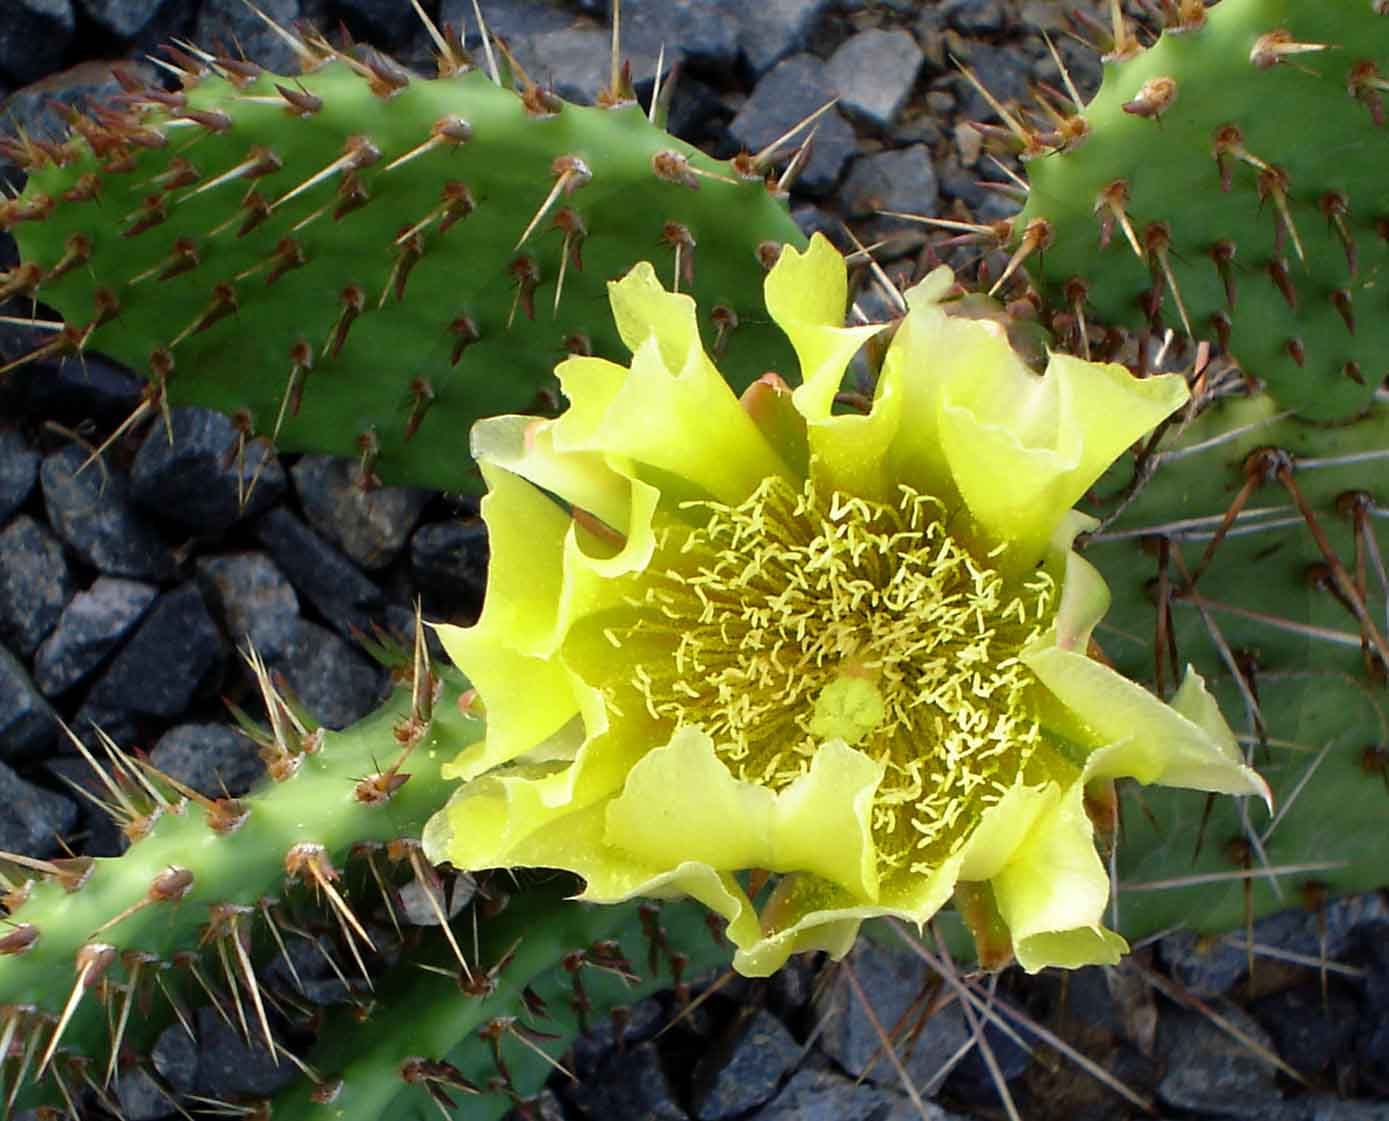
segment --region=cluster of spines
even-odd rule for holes
[[[510,897],[497,891],[495,879],[488,897],[475,905],[483,916],[471,947],[472,965],[455,944],[438,938],[375,983],[371,1004],[359,1018],[339,1017],[326,1028],[300,1067],[306,1076],[271,1102],[275,1118],[317,1117],[315,1106],[330,1104],[346,1119],[401,1118],[460,1115],[491,1121],[514,1109],[519,1117],[532,1117],[535,1096],[548,1076],[576,1077],[563,1058],[574,1037],[606,1020],[612,1027],[616,1045],[622,1048],[633,1002],[664,988],[682,1012],[691,1006],[691,983],[728,963],[731,954],[720,929],[697,904],[636,902],[598,907],[565,899],[566,883],[531,886]],[[392,1021],[409,1008],[408,1026]]]
[[[984,225],[934,219],[968,239],[1012,251],[995,290],[1027,265],[1047,304],[1057,333],[1075,353],[1090,353],[1095,323],[1132,327],[1161,339],[1170,327],[1183,337],[1207,340],[1231,351],[1288,406],[1314,419],[1344,418],[1364,409],[1386,371],[1376,337],[1374,277],[1389,255],[1389,213],[1378,212],[1371,171],[1386,140],[1384,99],[1389,89],[1389,25],[1381,8],[1356,0],[1327,4],[1268,5],[1259,0],[1226,0],[1216,8],[1174,0],[1158,6],[1163,41],[1147,49],[1115,0],[1109,27],[1077,11],[1072,20],[1109,65],[1105,90],[1085,105],[1057,55],[1065,91],[1040,82],[1034,116],[1002,105],[965,69],[1004,123],[978,126],[989,139],[1026,162],[1031,185],[1015,182],[1026,207],[1017,220]],[[1309,167],[1306,160],[1334,121],[1340,149]],[[1358,148],[1344,147],[1353,127]],[[1202,43],[1201,68],[1190,62]]]
[[[461,489],[470,477],[457,460],[454,432],[488,412],[557,408],[552,366],[567,353],[611,352],[617,346],[602,283],[641,257],[667,254],[674,286],[699,293],[710,339],[752,378],[780,359],[779,345],[754,315],[762,272],[757,246],[800,238],[782,203],[787,180],[768,176],[775,149],[720,165],[661,132],[636,106],[626,70],[619,67],[593,109],[566,104],[528,78],[497,41],[520,88],[515,94],[472,68],[455,35],[424,20],[438,49],[438,80],[420,80],[375,52],[280,28],[306,73],[280,81],[251,64],[179,44],[158,61],[182,86],[172,92],[125,76],[119,105],[69,113],[70,136],[56,143],[24,135],[5,143],[6,153],[31,174],[24,194],[0,204],[0,227],[12,227],[27,256],[0,279],[0,295],[53,303],[68,316],[41,345],[12,364],[79,359],[90,346],[113,352],[148,377],[142,418],[183,400],[223,408],[260,437],[388,462],[396,476]],[[235,379],[222,355],[237,324],[250,341]],[[746,227],[742,261],[728,252],[730,218]],[[545,180],[536,206],[527,209],[539,173]]]
[[[6,1112],[32,1095],[67,1099],[84,1087],[106,1097],[125,1048],[147,1043],[154,1026],[176,1019],[187,1027],[186,1002],[203,997],[278,1054],[252,952],[256,937],[283,951],[286,932],[296,929],[285,908],[303,884],[338,928],[339,940],[366,976],[363,953],[375,949],[366,927],[349,902],[341,872],[355,860],[382,889],[389,911],[391,867],[397,865],[414,878],[436,884],[412,839],[448,794],[435,755],[450,754],[480,732],[480,721],[468,712],[468,694],[430,669],[421,639],[400,670],[408,684],[386,708],[351,731],[331,734],[313,726],[252,656],[269,719],[263,727],[239,712],[242,727],[257,740],[271,780],[269,787],[238,799],[206,797],[101,737],[109,761],[103,767],[79,739],[72,740],[96,770],[106,795],[96,799],[119,823],[131,846],[121,857],[42,860],[0,853],[6,917],[0,924],[0,1104]]]
[[[1130,790],[1116,869],[1129,886],[1122,899],[1124,928],[1139,934],[1180,923],[1204,931],[1227,930],[1303,900],[1318,911],[1328,895],[1376,889],[1384,878],[1377,847],[1389,737],[1389,572],[1377,530],[1386,510],[1376,468],[1388,461],[1389,413],[1381,400],[1351,426],[1325,427],[1291,417],[1266,396],[1226,396],[1217,382],[1242,383],[1240,371],[1216,361],[1192,374],[1205,409],[1155,435],[1105,489],[1109,518],[1085,549],[1112,589],[1115,601],[1096,639],[1118,668],[1168,697],[1188,662],[1196,664],[1216,691],[1232,728],[1275,792],[1276,810],[1269,820],[1223,798],[1203,800],[1168,790]]]

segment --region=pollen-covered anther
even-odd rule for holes
[[[1259,69],[1269,69],[1299,55],[1321,52],[1329,48],[1333,44],[1298,42],[1287,29],[1279,28],[1261,35],[1256,41],[1249,54],[1249,62]]]
[[[1127,212],[1129,197],[1129,186],[1126,180],[1116,178],[1098,193],[1093,208],[1100,220],[1100,236],[1099,243],[1101,250],[1109,247],[1115,225],[1119,225],[1135,255],[1143,260],[1144,253]]]
[[[1385,114],[1382,94],[1389,91],[1389,80],[1381,75],[1377,66],[1373,61],[1367,59],[1358,61],[1351,66],[1347,76],[1347,92],[1366,106],[1375,125],[1381,127],[1385,125]]]
[[[839,737],[886,767],[874,805],[873,834],[883,859],[897,868],[928,864],[956,850],[983,807],[997,800],[1031,761],[1041,735],[1027,700],[1034,683],[1017,655],[1049,625],[1056,603],[1055,581],[1043,571],[1009,579],[950,535],[940,501],[902,486],[896,503],[878,503],[772,478],[740,505],[693,502],[706,521],[657,555],[643,595],[632,602],[637,621],[606,632],[617,649],[634,651],[630,683],[652,719],[702,726],[735,776],[781,791],[805,772],[821,741]],[[923,754],[919,745],[927,739],[937,747]],[[659,659],[634,652],[662,649]]]
[[[1145,81],[1133,99],[1120,106],[1124,112],[1144,118],[1157,120],[1170,109],[1177,99],[1178,87],[1176,80],[1169,76],[1156,76]]]

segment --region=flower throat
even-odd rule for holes
[[[738,777],[780,791],[805,772],[819,744],[838,736],[885,767],[874,801],[873,834],[881,859],[895,867],[930,868],[963,843],[978,815],[1016,781],[1035,753],[1042,736],[1025,696],[1036,684],[1017,654],[1049,625],[1055,606],[1055,582],[1042,570],[1015,582],[980,560],[949,534],[941,502],[903,486],[896,505],[801,489],[772,477],[739,506],[703,501],[686,505],[707,515],[707,521],[677,543],[669,536],[644,575],[639,621],[611,636],[642,634],[670,656],[636,665],[632,681],[653,718],[700,726],[712,736],[719,754]]]

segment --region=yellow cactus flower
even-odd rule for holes
[[[819,236],[804,253],[788,248],[766,279],[766,309],[792,342],[802,370],[795,392],[770,374],[737,399],[702,348],[692,299],[665,291],[646,263],[609,287],[616,324],[633,357],[629,368],[590,356],[567,359],[557,370],[570,409],[555,421],[503,416],[478,423],[471,441],[490,490],[483,504],[493,554],[483,613],[473,628],[440,627],[444,647],[475,684],[487,712],[487,736],[460,754],[446,773],[465,782],[425,831],[428,855],[467,870],[515,865],[567,869],[585,879],[585,900],[692,895],[724,916],[741,972],[764,976],[801,949],[846,953],[863,919],[888,914],[923,924],[958,892],[963,909],[1007,930],[1015,957],[1027,970],[1115,961],[1126,945],[1102,923],[1109,887],[1087,811],[1086,788],[1118,776],[1234,794],[1266,794],[1194,671],[1168,706],[1089,655],[1091,630],[1107,608],[1107,587],[1071,543],[1093,521],[1071,507],[1124,449],[1187,400],[1180,376],[1135,379],[1123,368],[1054,355],[1043,378],[1027,371],[994,324],[946,316],[938,304],[954,279],[942,268],[910,292],[867,415],[831,411],[849,359],[880,326],[845,328],[846,278],[843,259]]]

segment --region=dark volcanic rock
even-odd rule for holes
[[[76,552],[96,568],[108,575],[163,580],[174,575],[174,562],[170,552],[155,530],[130,503],[128,479],[96,462],[81,470],[88,455],[81,448],[70,446],[46,456],[39,474],[49,521],[59,536]]]
[[[36,363],[28,385],[26,407],[32,415],[74,427],[90,420],[102,429],[111,430],[132,413],[140,402],[142,381],[128,370],[96,354],[87,354],[81,362],[71,359],[59,364]],[[107,95],[120,91],[113,81]]]
[[[157,589],[150,585],[114,577],[98,577],[89,589],[76,595],[63,611],[56,627],[38,649],[34,662],[34,681],[47,696],[57,696],[80,682],[118,645],[141,619],[157,595]]]
[[[818,23],[831,6],[830,0],[763,0],[754,4],[740,0],[729,0],[725,6],[725,13],[736,26],[738,44],[743,57],[754,74],[760,76],[783,58],[806,47]]]
[[[0,646],[0,758],[13,760],[38,753],[50,744],[58,732],[54,712],[35,687],[24,667],[5,647]]]
[[[726,1121],[768,1101],[775,1093],[782,1079],[800,1057],[800,1047],[782,1023],[770,1013],[763,1010],[755,1013],[739,1026],[735,1033],[702,1058],[693,1072],[692,1114],[699,1121]]]
[[[1166,1072],[1157,1086],[1158,1097],[1168,1106],[1206,1115],[1255,1119],[1264,1117],[1279,1101],[1274,1068],[1262,1060],[1244,1043],[1227,1034],[1206,1017],[1195,1012],[1175,1008],[1165,1010],[1159,1022],[1157,1042],[1159,1058],[1165,1062]],[[1216,1011],[1262,1047],[1271,1048],[1271,1041],[1260,1026],[1239,1008],[1224,1001],[1213,1001]]]
[[[253,516],[278,500],[286,487],[284,471],[264,441],[253,441],[244,445],[230,418],[222,413],[196,407],[181,407],[171,410],[172,444],[164,425],[152,426],[135,458],[131,470],[132,497],[145,508],[202,533],[219,535],[243,517]]]
[[[54,627],[73,592],[73,581],[60,543],[43,526],[27,515],[20,515],[0,530],[0,639],[21,655],[30,656]]]
[[[233,1100],[243,1095],[261,1097],[268,1096],[300,1076],[293,1063],[277,1062],[257,1033],[252,1032],[249,1043],[211,1007],[198,1008],[196,1019],[198,1054],[195,1092],[201,1096],[222,1100]]]
[[[571,1087],[570,1096],[582,1116],[593,1121],[606,1121],[621,1117],[640,1118],[644,1121],[688,1121],[689,1116],[675,1101],[656,1046],[651,1043],[644,1043],[634,1048],[611,1053],[592,1078]]]
[[[237,796],[246,792],[265,772],[255,744],[237,730],[223,724],[180,724],[166,732],[151,751],[150,761],[165,773],[208,797]]]
[[[911,34],[901,30],[869,29],[858,34],[841,45],[829,59],[828,78],[840,95],[840,103],[847,112],[867,120],[882,129],[890,126],[908,99],[924,57]]]
[[[225,654],[222,639],[195,584],[186,583],[160,597],[134,635],[93,688],[87,703],[93,706],[171,718],[180,715],[198,695],[215,686],[221,677]]]
[[[485,523],[479,518],[463,521],[451,521],[421,526],[411,538],[411,568],[416,581],[427,591],[433,592],[448,601],[480,603],[485,588],[489,550]]]
[[[222,47],[235,50],[264,67],[279,74],[295,74],[299,69],[297,58],[292,48],[241,0],[202,0],[195,32],[196,41],[205,47]],[[297,20],[303,18],[314,19],[321,5],[303,3],[299,0],[258,0],[257,6],[282,27],[289,27]]]
[[[37,453],[28,447],[20,433],[12,429],[0,429],[0,524],[6,523],[24,503],[32,492],[37,476],[39,457]]]
[[[0,761],[0,803],[6,810],[0,817],[0,850],[42,858],[62,853],[61,837],[72,830],[78,819],[78,808],[72,800],[64,796],[41,788],[24,780],[9,767]]]
[[[325,628],[300,619],[296,624],[294,636],[285,652],[269,662],[272,668],[283,673],[294,693],[319,722],[332,729],[344,728],[365,716],[380,704],[386,689],[386,673],[355,647]]]
[[[179,1107],[163,1086],[142,1066],[137,1065],[126,1068],[117,1078],[114,1087],[116,1098],[125,1121],[155,1121],[175,1114]]]
[[[151,22],[165,0],[80,0],[81,6],[94,21],[113,34],[121,38],[132,38]]]
[[[295,488],[310,526],[360,566],[371,571],[388,566],[402,549],[430,496],[429,492],[409,487],[376,487],[365,490],[359,483],[359,465],[351,459],[305,454],[291,470]]]
[[[924,144],[857,157],[841,192],[847,210],[855,217],[870,217],[880,210],[932,216],[938,212],[939,187],[930,152]],[[874,220],[874,227],[885,231],[907,227],[921,229],[920,225],[904,219],[880,217]]]
[[[199,582],[210,604],[222,621],[234,645],[243,649],[248,642],[265,658],[273,660],[288,650],[296,635],[299,605],[294,589],[269,556],[257,551],[200,558],[196,563]]]
[[[849,1074],[888,1088],[898,1088],[901,1080],[893,1064],[882,1057],[880,1037],[851,988],[841,978],[837,984],[822,986],[814,1005],[817,1022],[824,1021],[825,1028],[818,1042],[820,1049]],[[893,953],[870,941],[861,940],[848,959],[880,1023],[898,1024],[938,980],[920,959],[905,953]],[[970,1039],[970,1031],[958,1003],[951,1003],[928,1018],[899,1051],[902,1062],[921,1094],[932,1095],[939,1089],[963,1045]]]
[[[380,589],[362,574],[345,556],[283,508],[276,508],[266,513],[256,524],[256,532],[299,594],[306,599],[342,634],[349,634],[353,627],[367,632],[373,618],[381,612],[384,601]]]
[[[57,68],[75,31],[75,17],[71,0],[5,0],[4,19],[0,19],[0,71],[21,83],[36,81]]]
[[[65,790],[77,787],[90,797],[79,796],[75,798],[80,814],[80,829],[85,835],[82,847],[83,854],[95,856],[119,856],[128,846],[128,842],[112,815],[97,802],[110,802],[110,792],[88,760],[77,754],[63,754],[46,759],[43,764],[44,770],[58,780],[59,787]],[[68,747],[68,738],[64,737],[63,747]]]

